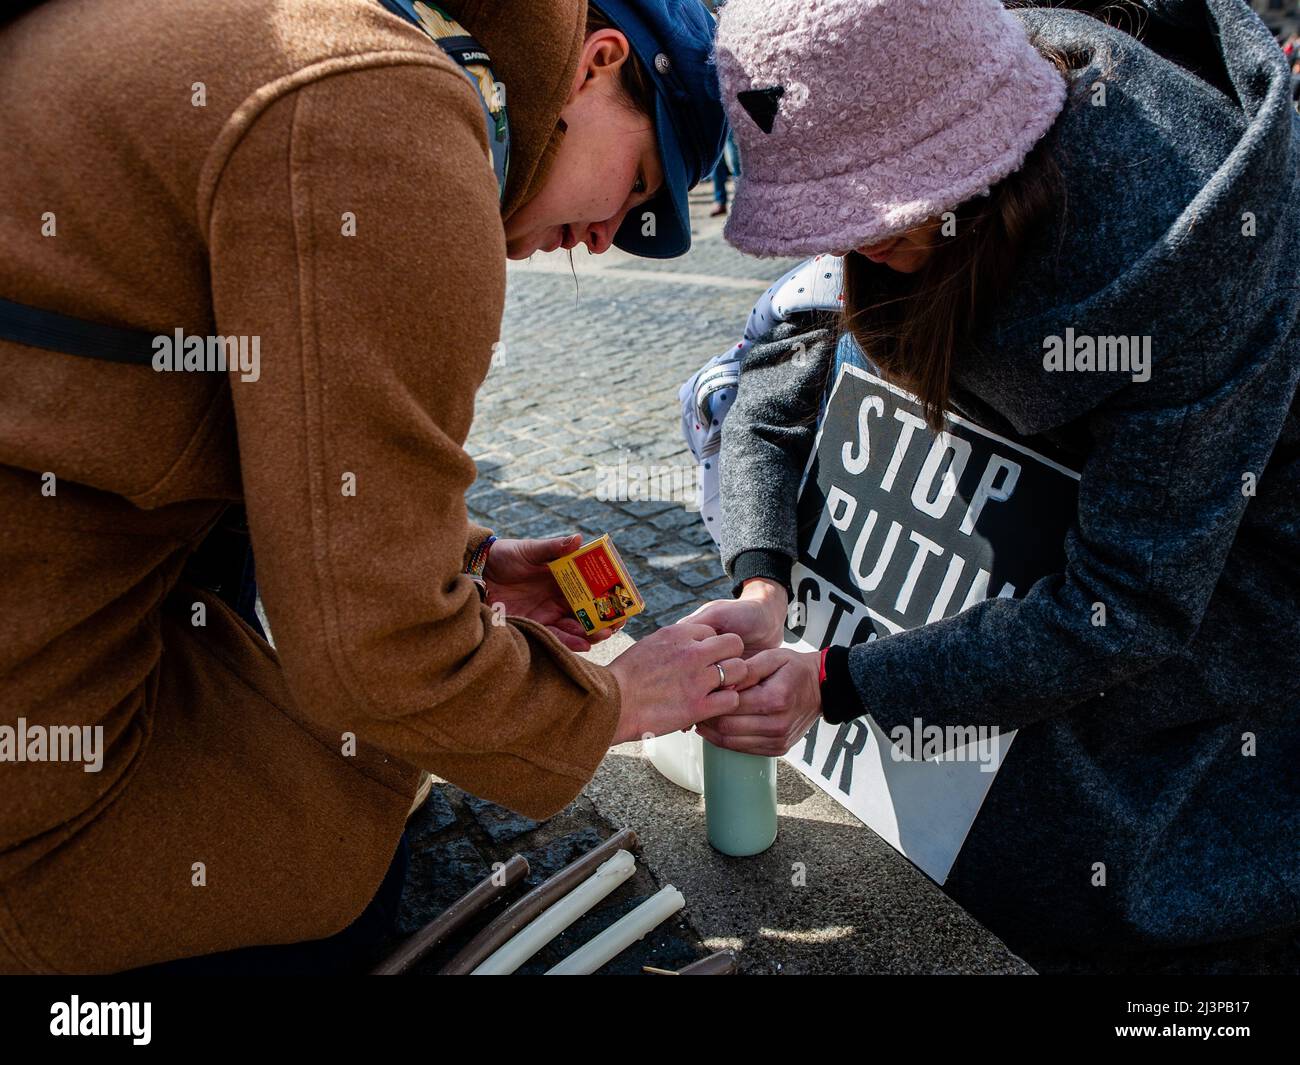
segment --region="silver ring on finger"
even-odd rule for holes
[[[719,663],[715,663],[719,676],[719,681],[714,690],[718,690],[726,686],[726,679],[724,667]]]

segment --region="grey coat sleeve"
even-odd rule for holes
[[[1194,636],[1221,575],[1250,497],[1243,487],[1262,476],[1296,394],[1298,346],[1269,343],[1266,329],[1246,329],[1243,322],[1269,320],[1242,315],[1168,366],[1157,366],[1151,382],[1130,384],[1087,416],[1093,448],[1082,469],[1076,522],[1066,538],[1066,571],[1038,581],[1022,599],[993,599],[930,625],[853,646],[846,655],[857,704],[829,708],[828,718],[841,721],[867,713],[886,731],[920,717],[937,726],[995,725],[1013,729],[1065,711],[1123,679],[1144,672],[1185,647]]]
[[[828,371],[833,364],[837,336],[832,317],[807,314],[775,326],[745,354],[736,397],[722,425],[721,471],[722,525],[721,550],[724,569],[734,582],[733,593],[737,595],[744,580],[757,576],[773,578],[788,587],[791,566],[798,555],[796,503],[802,475],[815,438],[817,410]]]

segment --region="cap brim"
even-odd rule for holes
[[[631,254],[643,257],[662,259],[677,257],[688,251],[691,245],[691,232],[688,198],[688,177],[677,134],[661,97],[655,93],[655,120],[656,136],[663,175],[663,185],[653,198],[628,213],[616,234],[613,242],[615,246]],[[649,234],[645,233],[648,224],[647,213],[652,214],[653,222]]]

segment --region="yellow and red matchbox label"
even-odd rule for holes
[[[589,634],[618,624],[644,610],[644,603],[609,536],[605,534],[568,555],[548,563],[574,614]]]

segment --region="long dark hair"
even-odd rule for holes
[[[1056,139],[1049,133],[1030,151],[1021,168],[991,188],[989,196],[970,199],[953,210],[952,235],[938,238],[926,263],[916,273],[903,275],[852,252],[844,257],[844,302],[841,326],[888,379],[919,397],[926,421],[936,431],[941,430],[948,405],[954,352],[967,342],[999,300],[1003,284],[1011,274],[1027,235],[1054,209],[1064,207],[1065,190],[1054,154]],[[1036,48],[1066,77],[1073,58],[1036,40]]]

